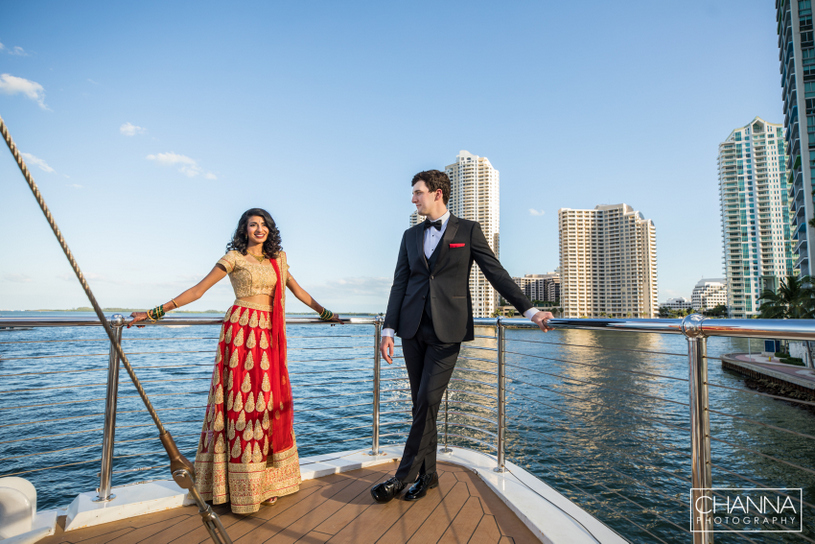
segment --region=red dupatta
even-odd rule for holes
[[[293,407],[291,390],[286,363],[287,349],[285,329],[285,314],[283,302],[283,293],[285,286],[277,259],[271,259],[277,278],[271,319],[272,385],[272,392],[274,405],[272,427],[272,452],[278,454],[293,447]]]

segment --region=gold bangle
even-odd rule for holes
[[[171,299],[171,301],[174,305],[176,310],[177,308],[178,310],[179,306],[178,303],[174,300],[176,299]]]

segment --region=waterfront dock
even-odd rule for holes
[[[789,387],[806,394],[815,399],[815,370],[800,366],[787,364],[774,357],[758,354],[734,353],[720,356],[723,368],[734,371],[746,376],[763,379],[780,385]]]

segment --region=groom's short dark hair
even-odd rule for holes
[[[436,170],[430,170],[417,173],[412,180],[412,186],[416,184],[419,181],[424,181],[430,192],[434,192],[440,189],[442,190],[444,204],[447,205],[450,197],[451,189],[451,185],[450,180],[446,173]]]

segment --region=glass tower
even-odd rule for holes
[[[776,291],[780,280],[793,272],[794,265],[790,223],[791,217],[783,127],[779,124],[768,123],[757,117],[750,124],[734,130],[719,147],[718,165],[725,276],[727,285],[727,304],[731,318],[745,318],[758,315],[759,297],[765,289]]]
[[[813,33],[811,0],[776,0],[777,22],[782,93],[784,102],[784,124],[788,156],[785,173],[790,201],[793,252],[797,255],[794,269],[801,275],[812,275],[815,264],[813,227],[808,223],[814,218],[812,171],[815,167],[815,159],[811,152],[815,146],[815,37]]]

